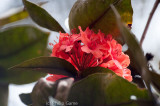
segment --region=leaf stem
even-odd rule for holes
[[[146,25],[143,33],[140,41],[140,46],[142,46],[144,40],[148,29],[153,16],[160,2],[160,0],[156,0],[156,1],[151,12]]]

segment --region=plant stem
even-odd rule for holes
[[[9,84],[5,83],[0,83],[0,105],[3,106],[8,106],[8,88]]]
[[[156,0],[156,1],[152,10],[149,17],[146,25],[143,33],[140,41],[140,46],[142,46],[144,40],[148,29],[152,18],[160,2],[160,0]]]

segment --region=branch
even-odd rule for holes
[[[154,14],[154,13],[158,6],[160,2],[160,0],[156,0],[156,1],[152,10],[149,17],[146,25],[143,33],[140,41],[140,42],[141,47],[144,40],[148,29],[152,18]]]

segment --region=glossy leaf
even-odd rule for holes
[[[31,94],[30,93],[24,94],[25,93],[19,95],[19,96],[22,102],[26,105],[31,105],[32,103]]]
[[[146,83],[148,84],[150,83],[149,78],[150,78],[149,75],[147,64],[146,57],[145,59],[143,51],[134,35],[127,29],[121,21],[121,18],[118,12],[118,10],[117,12],[115,8],[113,5],[111,6],[115,14],[117,21],[117,23],[119,27],[121,33],[125,41],[128,46],[129,50],[129,55],[131,59],[132,63],[132,65],[133,63],[135,67],[134,68],[139,71],[140,75],[142,75],[143,78]]]
[[[86,78],[85,78],[74,84],[73,85],[70,91],[69,98],[68,96],[68,101],[74,101],[78,102],[78,105],[83,106],[99,106],[119,104],[131,101],[130,98],[133,94],[139,100],[150,100],[147,91],[144,89],[140,89],[135,85],[120,77],[110,71],[110,73],[98,73],[90,75]],[[133,106],[133,103],[130,103],[130,105],[132,104]],[[106,71],[108,71],[107,69]]]
[[[55,57],[37,57],[39,58],[35,58],[24,62],[11,68],[11,70],[17,70],[26,71],[30,70],[48,73],[53,74],[64,75],[72,77],[76,77],[77,73],[77,71],[72,64],[63,59]]]
[[[33,20],[34,21],[39,25],[48,29],[51,29],[49,30],[60,32],[58,31],[65,32],[64,30],[56,20],[45,10],[37,5],[30,2],[26,0],[23,0],[23,2],[29,14]]]
[[[19,63],[31,58],[44,55],[46,52],[46,47],[48,36],[49,33],[43,32],[36,28],[31,26],[19,26],[15,27],[12,27],[5,29],[2,31],[0,31],[0,51],[1,49],[0,56],[0,82],[14,83],[17,84],[31,83],[31,82],[35,81],[41,77],[46,75],[47,74],[37,72],[33,72],[25,71],[27,72],[17,71],[8,71],[8,68]],[[34,77],[31,77],[32,76]]]
[[[131,55],[129,55],[131,59],[132,57],[132,65],[133,63],[135,67],[134,67],[138,72],[139,70],[139,72],[143,79],[152,99],[154,98],[153,94],[152,93],[150,85],[151,83],[151,79],[148,67],[147,66],[147,62],[145,57],[144,56],[143,51],[140,46],[137,40],[133,34],[127,29],[121,21],[121,18],[115,7],[112,4],[111,7],[115,14],[117,21],[117,23],[119,27],[121,33],[125,41],[128,46],[130,54]]]
[[[88,26],[96,31],[97,31],[100,29],[103,33],[107,34],[111,34],[116,37],[119,33],[117,26],[116,21],[114,17],[114,14],[109,5],[113,3],[118,9],[120,13],[123,18],[123,19],[127,24],[132,22],[132,13],[131,0],[95,0],[77,0],[77,1],[72,8],[69,17],[69,23],[70,29],[76,28],[79,26],[81,26],[84,31]]]
[[[109,69],[101,67],[89,67],[91,68],[87,68],[87,69],[83,71],[82,76],[83,77],[87,77],[89,75],[97,73],[110,73],[114,74],[114,72]]]

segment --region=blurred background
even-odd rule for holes
[[[23,5],[22,0],[0,0],[0,30],[2,30],[12,26],[23,25],[33,25],[39,29],[46,31],[48,31],[47,29],[37,26],[31,19],[27,14],[25,14]],[[159,73],[160,73],[160,45],[160,41],[159,43],[160,37],[160,29],[159,31],[160,25],[160,6],[158,6],[158,8],[155,13],[152,20],[148,31],[145,39],[142,46],[145,54],[148,53],[152,53],[154,57],[150,62],[154,69]],[[40,4],[42,8],[46,9],[60,24],[65,30],[67,32],[69,32],[68,19],[69,12],[76,0],[28,0],[36,4]],[[155,0],[131,0],[134,13],[133,11],[133,16],[132,31],[136,36],[139,41],[140,39],[142,34],[148,18],[150,12],[154,4]],[[35,82],[23,85],[18,85],[10,83],[9,85],[8,106],[25,106],[21,101],[19,97],[19,94],[23,93],[27,93],[31,92]],[[48,43],[52,43],[55,44],[53,40],[57,40],[56,38],[59,34],[56,32],[51,32],[49,37],[48,38],[47,42],[48,42],[46,45],[49,50],[53,47]],[[16,17],[8,18],[14,15],[15,14],[18,14]],[[0,59],[0,66],[1,64],[2,63]],[[22,12],[24,13],[19,15]],[[0,71],[2,70],[1,68]]]

